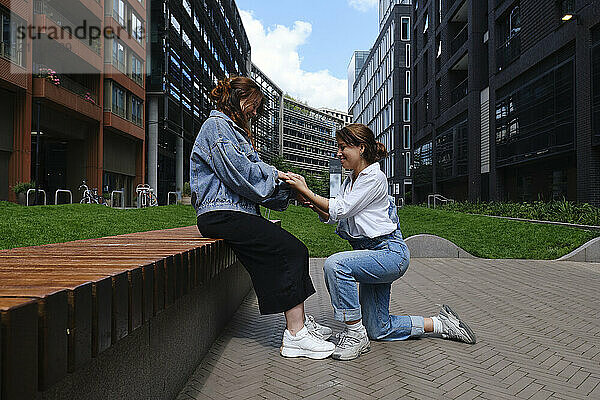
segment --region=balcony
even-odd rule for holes
[[[53,70],[43,66],[38,66],[38,73],[34,75],[33,84],[33,96],[46,99],[69,110],[72,110],[79,114],[84,115],[96,121],[100,121],[102,117],[102,110],[98,103],[98,97],[88,88],[66,76],[54,73]]]
[[[451,104],[454,105],[468,94],[468,77],[461,82],[452,90],[451,95]]]
[[[468,39],[468,24],[465,24],[463,28],[461,30],[451,41],[451,54],[453,54],[457,52],[463,45]]]
[[[69,28],[74,31],[80,25],[77,25],[68,19],[53,7],[43,0],[36,0],[34,3],[34,14],[43,15],[56,24],[59,28]],[[101,55],[101,50],[102,48],[100,38],[90,38],[92,37],[80,38],[77,34],[71,35],[65,29],[64,33],[65,33],[64,37],[68,38],[75,37],[88,48],[97,55]],[[48,28],[47,24],[43,23],[37,25],[40,27],[44,27]]]
[[[496,60],[497,70],[500,71],[504,69],[516,59],[520,56],[521,49],[520,36],[518,33],[510,38],[502,45],[496,49]]]

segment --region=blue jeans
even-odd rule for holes
[[[370,339],[393,341],[421,336],[424,331],[424,319],[420,316],[398,316],[389,314],[391,284],[405,273],[409,264],[409,252],[399,230],[376,239],[360,239],[348,240],[355,250],[337,253],[327,258],[324,265],[324,276],[334,310],[335,319],[341,321],[354,321],[362,319]],[[358,288],[360,283],[360,295]]]

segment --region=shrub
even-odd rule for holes
[[[25,193],[30,189],[35,189],[35,182],[19,182],[13,186],[13,190],[15,194]]]
[[[440,206],[447,210],[477,214],[549,221],[563,222],[567,223],[587,225],[600,225],[600,208],[591,205],[586,203],[574,203],[564,199],[548,202],[539,201],[517,203],[507,202],[480,202],[476,203],[462,202],[452,203]]]
[[[191,189],[190,184],[189,182],[185,182],[183,185],[182,192],[182,196],[188,197],[191,196]]]

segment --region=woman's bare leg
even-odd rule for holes
[[[292,335],[296,335],[296,333],[302,329],[304,325],[305,318],[304,301],[296,306],[289,310],[285,311],[285,316],[287,324],[287,329]]]

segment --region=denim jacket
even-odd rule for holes
[[[192,150],[190,161],[190,183],[192,194],[192,203],[195,207],[197,216],[207,212],[221,210],[239,211],[260,216],[259,205],[279,211],[285,210],[293,194],[289,185],[277,181],[278,172],[276,168],[261,161],[257,153],[247,139],[246,133],[222,112],[213,110],[199,131]]]

